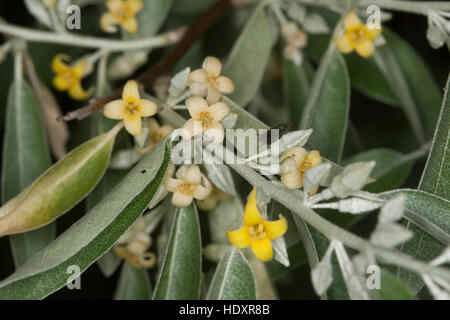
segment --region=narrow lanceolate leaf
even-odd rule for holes
[[[120,277],[115,291],[114,298],[116,300],[151,300],[151,286],[149,277],[146,269],[137,269],[131,266],[125,262],[122,267]]]
[[[155,34],[159,29],[165,20],[168,14],[174,0],[144,0],[144,6],[142,11],[138,15],[139,28],[138,31],[139,35],[143,37],[149,37]]]
[[[15,198],[0,208],[0,235],[14,234],[34,229],[49,223],[73,207],[93,189],[104,173],[107,167],[116,136],[123,126],[119,124],[108,132],[83,144],[72,151],[49,169]]]
[[[9,91],[3,148],[2,171],[2,195],[2,203],[5,203],[17,195],[46,170],[51,164],[51,160],[36,99],[32,90],[26,82],[22,81],[11,86]],[[11,236],[11,247],[16,267],[21,265],[31,256],[42,249],[54,239],[55,227],[53,224],[40,229],[18,235]]]
[[[82,272],[103,255],[137,219],[149,204],[159,187],[166,172],[170,159],[170,144],[161,143],[147,154],[141,161],[116,188],[74,225],[44,249],[30,259],[14,273],[0,283],[0,299],[42,299],[64,286],[70,276],[67,272],[67,268],[74,265],[78,266]],[[141,173],[144,169],[146,173]]]
[[[450,76],[447,83],[447,85],[438,124],[435,133],[432,146],[422,178],[420,182],[419,189],[436,195],[444,198],[450,201],[450,119]]]
[[[256,94],[264,74],[265,69],[269,60],[271,49],[274,42],[274,34],[273,27],[269,18],[265,10],[265,4],[261,4],[255,10],[235,44],[224,68],[224,74],[233,80],[235,87],[235,92],[229,97],[241,105],[246,105]]]
[[[291,61],[283,59],[283,76],[282,80],[283,84],[283,90],[285,101],[289,108],[290,114],[290,118],[293,127],[298,127],[302,115],[303,109],[305,105],[311,89],[312,73],[310,70],[310,66],[305,61],[302,65],[298,66]]]
[[[423,261],[429,261],[440,255],[450,243],[450,202],[443,198],[418,190],[399,190],[380,194],[384,198],[389,198],[400,193],[406,196],[404,215],[407,220],[406,225],[407,229],[414,233],[413,238],[402,245],[401,250],[405,253]],[[417,294],[423,286],[423,282],[420,276],[405,269],[399,268],[397,272],[399,279],[405,282],[413,294]]]
[[[243,254],[238,249],[232,248],[219,263],[217,267],[209,288],[207,295],[207,300],[256,300],[256,286],[254,276],[251,268]]]
[[[380,288],[377,293],[380,300],[414,300],[415,298],[406,285],[402,281],[398,279],[392,274],[388,271],[384,269],[381,270],[381,275]]]
[[[303,111],[300,127],[302,129],[313,128],[313,133],[307,144],[307,147],[317,149],[326,157],[332,161],[339,162],[343,151],[348,122],[349,107],[350,99],[350,83],[345,61],[342,56],[332,44],[322,59],[314,80],[306,105]]]
[[[371,174],[371,178],[375,179],[375,181],[369,184],[364,189],[371,192],[381,192],[394,189],[402,186],[409,174],[412,168],[413,162],[407,155],[404,155],[397,151],[383,148],[381,149],[375,149],[363,152],[345,160],[343,164],[348,164],[363,161],[370,161],[372,160],[376,162],[375,166]]]
[[[157,278],[153,299],[158,300],[195,300],[200,298],[200,291],[201,261],[202,257],[199,219],[195,204],[191,204],[188,208],[178,208],[173,219],[171,228],[163,259]]]

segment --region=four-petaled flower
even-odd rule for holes
[[[186,122],[183,128],[187,130],[191,136],[204,132],[210,137],[213,143],[221,143],[224,138],[224,128],[220,122],[230,111],[229,107],[223,102],[218,102],[209,106],[206,100],[199,96],[194,96],[186,99],[185,103],[192,118],[187,121]]]
[[[176,173],[176,179],[171,177],[173,172],[169,171],[163,182],[163,186],[170,192],[173,192],[172,204],[179,207],[187,207],[192,203],[193,199],[202,200],[206,199],[212,191],[212,186],[208,179],[202,174],[199,167],[195,164],[188,166],[184,165],[179,168]],[[204,186],[202,186],[202,181]]]
[[[354,11],[352,11],[346,16],[344,20],[345,34],[337,39],[335,42],[339,50],[343,53],[349,53],[356,50],[359,55],[365,58],[368,58],[372,56],[375,50],[375,47],[372,40],[380,35],[381,31],[381,27],[379,26],[376,28],[370,28],[362,23]]]
[[[230,243],[237,248],[244,248],[251,246],[252,251],[258,259],[265,262],[271,260],[273,257],[273,253],[271,241],[272,240],[282,237],[287,231],[287,223],[285,218],[280,215],[280,219],[276,221],[267,221],[262,218],[256,204],[256,189],[253,189],[245,208],[244,217],[244,225],[241,229],[234,231],[229,231],[228,236]]]
[[[145,217],[140,217],[119,239],[112,249],[118,257],[126,260],[129,264],[138,269],[143,268],[147,269],[153,267],[156,262],[156,257],[154,253],[148,251],[152,243],[152,239],[149,234],[145,231],[147,224]]]
[[[212,57],[205,57],[202,68],[192,71],[189,76],[190,88],[192,95],[205,97],[209,105],[219,101],[222,93],[227,94],[234,92],[234,84],[230,78],[220,75],[222,71],[222,65],[219,59]]]
[[[67,65],[63,60],[70,60],[69,56],[62,54],[58,54],[53,58],[52,65],[52,69],[56,75],[53,79],[53,85],[57,90],[62,91],[67,91],[70,97],[76,100],[84,100],[88,98],[92,93],[91,91],[86,91],[82,88],[81,81],[84,75],[87,68],[87,61],[83,60],[79,61],[72,66]]]
[[[298,147],[294,147],[283,154],[280,159],[281,167],[281,180],[284,185],[285,186],[292,189],[300,189],[303,185],[303,178],[305,174],[306,170],[317,165],[321,163],[322,161],[319,151],[316,150],[309,153],[303,148]],[[316,193],[319,186],[316,186],[308,192],[312,195]]]
[[[122,99],[110,102],[104,106],[104,115],[109,118],[124,121],[126,130],[133,136],[137,136],[141,134],[142,130],[142,126],[141,117],[149,117],[154,115],[157,110],[157,105],[153,102],[148,100],[140,99],[140,97],[137,83],[133,80],[129,80],[124,87],[122,95]]]
[[[106,32],[115,32],[116,28],[115,25],[119,25],[128,32],[132,34],[136,33],[138,29],[138,23],[135,15],[142,10],[143,6],[144,6],[142,0],[107,0],[106,5],[109,11],[103,14],[101,18],[100,24],[102,29]]]
[[[147,121],[148,126],[149,130],[149,137],[148,144],[146,147],[142,148],[137,148],[136,146],[136,149],[139,153],[144,154],[150,151],[155,146],[165,137],[169,134],[174,130],[174,127],[170,125],[166,125],[160,126],[160,125],[156,119],[152,118],[148,118]]]

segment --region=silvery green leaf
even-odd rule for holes
[[[428,41],[430,45],[433,49],[438,49],[442,47],[445,43],[445,41],[447,37],[436,25],[432,25],[428,27],[426,35]]]
[[[430,292],[436,300],[450,300],[450,292],[447,292],[439,287],[429,276],[423,274],[422,278]]]
[[[333,280],[333,270],[331,262],[331,254],[333,253],[334,247],[332,244],[330,244],[321,261],[318,263],[316,265],[311,272],[311,278],[314,289],[316,293],[320,296],[324,295],[331,284]]]
[[[397,221],[401,219],[403,214],[405,201],[405,196],[403,195],[398,195],[385,203],[381,209],[380,214],[377,220],[381,223],[393,222]]]
[[[163,217],[166,212],[166,207],[163,203],[161,205],[155,208],[148,213],[147,213],[142,217],[145,219],[146,225],[145,232],[149,234],[152,234],[153,232],[159,224]]]
[[[117,286],[114,295],[115,300],[151,300],[151,288],[150,279],[148,273],[146,269],[138,269],[133,267],[124,261]]]
[[[208,213],[208,218],[210,234],[212,242],[217,243],[228,244],[229,242],[227,232],[229,230],[240,228],[242,223],[244,208],[241,201],[238,197],[233,197],[233,200],[229,201],[221,201],[213,210]]]
[[[349,196],[362,188],[366,183],[372,170],[375,165],[374,160],[369,162],[360,162],[349,165],[344,168],[344,170],[333,179],[330,187],[334,195],[339,198],[344,198]]]
[[[290,263],[288,255],[285,241],[284,237],[280,237],[280,238],[273,240],[272,239],[272,244],[275,255],[274,257],[276,261],[277,261],[286,267],[290,267]]]
[[[181,71],[171,78],[170,82],[169,93],[171,97],[177,97],[187,88],[189,75],[191,71],[189,67],[187,67]]]
[[[97,264],[103,275],[108,278],[112,276],[116,271],[119,267],[122,261],[119,257],[117,257],[113,251],[109,249],[97,262]]]
[[[378,223],[376,228],[372,234],[370,240],[373,244],[389,248],[395,247],[405,242],[410,239],[413,235],[413,233],[402,226],[402,225],[395,223],[385,222],[387,223]]]
[[[306,17],[307,13],[306,8],[298,3],[294,2],[288,2],[284,4],[283,8],[284,7],[287,14],[291,19],[301,24],[303,23]]]
[[[294,147],[303,147],[307,142],[313,131],[312,129],[309,129],[305,130],[298,130],[284,134],[279,140],[279,155],[281,155],[288,150]]]
[[[363,286],[362,281],[354,270],[353,264],[348,255],[342,243],[340,242],[335,242],[335,251],[338,261],[339,265],[341,269],[344,280],[347,287],[350,299],[355,300],[368,300],[369,297]]]
[[[450,263],[450,247],[447,247],[447,248],[441,255],[434,259],[433,260],[431,264],[434,265],[440,265]]]
[[[306,31],[313,34],[326,34],[330,32],[330,30],[326,22],[322,17],[322,16],[316,13],[309,13],[303,23],[303,26]]]
[[[247,260],[239,249],[232,248],[221,261],[217,267],[209,288],[206,299],[211,300],[255,300],[257,296],[256,293],[256,284],[253,272]]]
[[[228,244],[219,244],[214,243],[206,245],[203,249],[203,254],[205,258],[213,262],[219,262],[227,253],[232,247]]]
[[[111,169],[121,170],[130,168],[134,165],[142,158],[142,155],[137,152],[134,148],[129,148],[131,149],[125,149],[119,150],[112,155],[109,167]]]
[[[218,188],[228,194],[235,196],[238,195],[235,188],[233,179],[230,168],[224,164],[206,164],[206,162],[203,166],[207,173],[208,179]]]
[[[382,202],[377,202],[364,199],[356,198],[351,198],[349,199],[341,200],[337,202],[329,203],[317,204],[312,206],[313,210],[314,209],[326,208],[339,210],[339,212],[354,214],[358,214],[365,213],[372,211],[381,207]]]
[[[303,184],[305,192],[309,192],[309,190],[319,185],[323,185],[323,183],[328,176],[330,172],[332,166],[328,163],[322,163],[307,170],[303,179]]]
[[[226,129],[230,129],[234,127],[237,121],[238,117],[236,113],[232,112],[230,112],[221,122],[224,128]]]
[[[41,23],[45,25],[50,28],[51,26],[51,22],[50,17],[47,10],[44,6],[42,1],[40,0],[24,0],[24,2],[26,6],[28,11]]]

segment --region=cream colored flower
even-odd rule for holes
[[[42,1],[45,7],[47,8],[51,8],[55,7],[55,6],[57,2],[57,0],[44,0]]]
[[[198,208],[205,211],[210,211],[214,209],[217,205],[219,201],[222,201],[231,199],[230,195],[213,186],[213,189],[211,193],[206,199],[202,200],[198,200],[196,201],[197,205]]]
[[[223,102],[218,102],[209,106],[206,100],[198,96],[187,98],[185,103],[192,118],[187,121],[183,127],[185,129],[189,132],[191,136],[204,132],[211,138],[213,143],[221,143],[224,138],[224,128],[220,122],[230,111],[229,107]]]
[[[148,251],[152,244],[152,238],[145,231],[147,224],[144,217],[140,217],[130,229],[126,231],[113,247],[113,250],[116,254],[119,257],[126,260],[129,264],[136,268],[143,268],[147,269],[153,267],[156,262],[156,257],[154,253]]]
[[[186,207],[190,205],[194,198],[198,200],[204,200],[212,193],[212,186],[208,179],[202,174],[199,167],[195,164],[188,166],[184,165],[179,168],[176,173],[176,179],[171,177],[173,172],[169,171],[163,182],[163,185],[169,192],[173,192],[172,204],[179,207]]]
[[[148,118],[147,121],[148,126],[149,130],[149,139],[148,144],[145,148],[140,148],[136,147],[136,149],[140,154],[144,154],[150,151],[155,146],[165,137],[171,133],[174,129],[174,127],[170,125],[168,125],[160,126],[160,125],[156,119],[152,118]]]
[[[282,26],[282,34],[287,44],[283,51],[283,55],[285,59],[293,62],[297,65],[301,65],[303,58],[303,54],[301,49],[305,47],[307,43],[307,36],[305,32],[300,31],[295,23],[288,23]]]
[[[115,25],[119,25],[128,32],[132,34],[136,33],[138,30],[138,22],[136,18],[136,14],[141,11],[144,5],[142,0],[107,0],[106,5],[108,9],[108,12],[102,15],[100,22],[101,29],[107,32],[115,32],[116,30]]]
[[[222,65],[219,59],[212,57],[207,57],[203,63],[202,69],[195,70],[190,73],[189,78],[190,88],[192,95],[205,97],[209,105],[219,101],[222,93],[227,94],[234,92],[234,84],[230,78],[220,75],[222,71]]]
[[[319,151],[315,150],[308,153],[304,148],[294,147],[286,152],[280,159],[281,167],[281,180],[284,185],[285,186],[292,189],[300,189],[303,185],[303,178],[306,171],[310,168],[322,163],[322,159],[320,155]],[[310,190],[311,195],[316,194],[319,187],[318,186]]]
[[[340,52],[345,53],[349,53],[355,50],[361,57],[368,58],[372,56],[375,50],[375,47],[373,43],[373,39],[377,37],[381,34],[382,28],[375,28],[371,29],[362,23],[355,12],[353,11],[346,16],[344,20],[345,34],[337,39],[335,40],[336,45]]]
[[[129,80],[124,87],[121,99],[110,102],[104,106],[104,113],[105,117],[118,120],[124,120],[126,130],[133,136],[139,136],[142,132],[142,126],[141,117],[149,117],[154,115],[157,111],[157,105],[153,102],[148,100],[140,99],[139,90],[136,81],[132,80]]]

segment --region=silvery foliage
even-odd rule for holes
[[[363,199],[355,197],[352,198],[341,200],[337,202],[328,203],[324,204],[316,204],[311,206],[312,209],[333,209],[337,210],[342,213],[359,214],[367,213],[377,209],[382,206],[382,202]]]
[[[306,171],[306,172],[303,178],[303,187],[305,194],[309,194],[307,193],[313,188],[319,185],[324,185],[324,184],[330,173],[331,168],[331,164],[327,163],[322,163],[318,165],[313,167]]]
[[[220,244],[212,243],[205,246],[202,251],[205,258],[213,262],[214,262],[218,263],[226,254],[226,253],[233,247],[227,244]]]
[[[450,283],[441,279],[436,277],[432,277],[426,274],[422,274],[422,278],[429,291],[433,296],[437,300],[450,300]],[[438,257],[431,261],[430,265],[435,266],[445,265],[450,263],[450,247],[446,247],[448,248]]]
[[[373,244],[385,247],[392,248],[408,240],[412,237],[413,233],[397,222],[401,219],[404,209],[404,205],[405,199],[404,195],[399,195],[386,202],[381,209],[378,219],[377,225],[370,238],[370,240]]]
[[[49,12],[49,9],[45,7],[42,0],[25,0],[24,2],[26,7],[30,14],[34,16],[39,22],[43,24],[49,28],[52,28],[52,19]],[[65,21],[66,17],[66,10],[71,4],[71,0],[58,0],[56,6],[56,12],[60,21]]]
[[[371,172],[376,164],[373,160],[369,162],[359,162],[351,164],[345,167],[342,172],[335,177],[334,178],[330,186],[331,192],[338,198],[343,199],[348,197],[361,190],[363,186],[367,183]]]
[[[331,262],[331,258],[334,251],[335,241],[332,241],[327,249],[327,250],[323,256],[321,261],[312,269],[311,274],[311,278],[314,289],[317,294],[321,296],[325,293],[331,284],[333,280],[333,270]]]
[[[437,49],[441,48],[446,43],[450,47],[450,12],[438,12],[429,10],[428,15],[428,27],[426,36],[432,48]]]
[[[188,85],[189,73],[190,75],[191,69],[188,67],[175,74],[171,79],[170,82],[169,93],[170,97],[175,98],[179,97],[186,89]]]
[[[133,166],[141,159],[143,155],[139,154],[136,150],[135,148],[131,148],[127,149],[122,149],[115,152],[112,156],[110,161],[109,166],[110,169],[119,170],[124,170],[129,169]]]
[[[300,24],[305,31],[312,34],[327,34],[331,31],[326,21],[319,14],[310,12],[312,13],[307,12],[306,8],[298,3],[294,2],[285,2],[283,7],[290,19]]]

